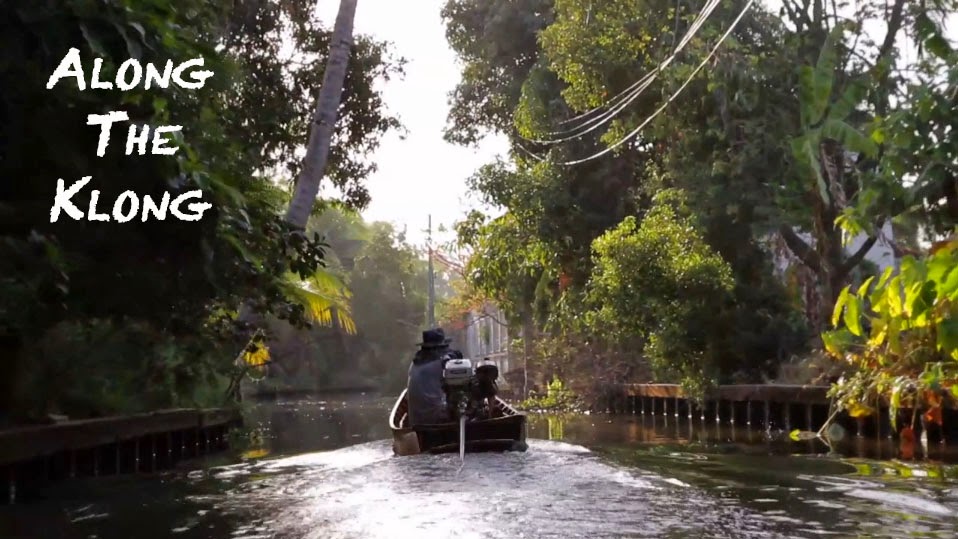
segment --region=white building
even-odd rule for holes
[[[510,339],[508,327],[502,311],[495,305],[487,304],[482,310],[470,312],[467,316],[464,335],[465,339],[462,352],[467,357],[478,359],[483,359],[487,358],[497,363],[501,374],[509,371],[511,367],[509,359]]]
[[[894,239],[894,231],[890,222],[886,222],[881,231],[878,239],[865,256],[866,260],[876,265],[880,274],[888,267],[893,267],[896,272],[899,268],[900,262],[891,243]],[[792,264],[802,264],[782,242],[776,246],[773,241],[772,250],[776,270],[781,276]],[[849,256],[855,253],[868,238],[867,234],[860,234],[851,240],[845,247],[845,252]],[[815,244],[814,238],[808,233],[796,231],[798,236],[804,240],[809,246],[814,248]],[[780,239],[776,233],[776,238]]]
[[[798,285],[805,316],[812,327],[824,327],[827,322],[821,318],[822,314],[821,309],[823,300],[818,284],[818,276],[798,259],[785,244],[780,234],[773,234],[766,244],[772,253],[775,271],[778,277],[787,282],[794,279],[793,283]],[[900,268],[900,260],[892,244],[894,234],[890,221],[883,226],[878,239],[865,255],[864,260],[876,265],[879,275],[891,266],[896,273]],[[856,252],[868,238],[863,234],[852,239],[845,247],[846,254],[850,256]],[[799,237],[811,247],[815,246],[814,238],[808,233],[796,231]]]

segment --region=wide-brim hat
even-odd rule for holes
[[[449,346],[452,340],[447,338],[446,337],[443,330],[439,328],[428,330],[422,332],[422,341],[416,344],[422,348],[441,348]]]

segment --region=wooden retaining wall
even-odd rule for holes
[[[6,486],[6,495],[0,498],[0,503],[13,503],[33,486],[61,479],[130,473],[153,472],[172,467],[179,461],[226,449],[229,429],[242,423],[239,411],[230,409],[175,409],[126,416],[62,422],[57,424],[0,430],[0,479]]]
[[[825,424],[830,414],[830,401],[827,396],[829,386],[785,385],[725,385],[715,388],[700,402],[689,399],[680,386],[675,384],[622,384],[618,389],[614,404],[610,407],[612,412],[646,415],[664,415],[691,420],[736,424],[768,430],[790,431],[794,429],[817,431]],[[888,407],[879,407],[879,413],[867,418],[852,418],[840,413],[835,421],[849,432],[859,436],[895,437],[890,424]],[[956,410],[944,410],[944,428],[917,424],[918,429],[926,428],[929,441],[958,440],[958,432],[954,427],[958,421]],[[900,410],[899,425],[908,424],[912,416],[911,410]]]

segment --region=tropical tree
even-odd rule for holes
[[[134,4],[121,0],[94,3],[72,0],[56,3],[4,3],[0,9],[0,41],[5,58],[0,69],[0,151],[0,174],[9,179],[0,188],[0,294],[0,338],[8,352],[7,373],[0,382],[0,414],[19,419],[52,411],[90,415],[176,405],[221,403],[226,376],[235,357],[235,313],[240,302],[248,302],[255,310],[298,323],[305,321],[308,308],[289,299],[289,272],[311,279],[325,259],[322,243],[292,231],[282,217],[288,197],[272,180],[282,170],[298,170],[292,158],[309,131],[308,114],[300,114],[304,89],[316,87],[329,38],[313,15],[296,2],[245,2],[229,5],[210,0]],[[353,160],[374,147],[380,135],[398,124],[382,113],[380,96],[370,85],[373,79],[394,69],[382,45],[361,38],[355,52],[364,59],[348,75],[343,120],[336,127],[337,146],[328,173],[347,194],[347,203],[361,206],[369,197],[359,188],[367,170]],[[75,178],[79,172],[93,176],[101,201],[110,201],[131,188],[156,200],[198,188],[213,206],[199,222],[152,221],[123,224],[65,220],[50,224],[49,213],[56,178]],[[70,46],[78,46],[85,66],[95,57],[102,58],[101,79],[109,80],[123,61],[132,57],[159,65],[201,57],[215,74],[201,90],[184,91],[175,86],[125,92],[80,92],[65,79],[52,90],[39,92]],[[97,158],[86,115],[126,109],[135,123],[184,125],[185,138],[177,140],[176,156],[124,156],[122,145]],[[292,37],[297,58],[276,52],[283,35]],[[82,192],[73,199],[81,207],[89,202],[91,193]],[[52,372],[60,372],[58,386],[44,385]]]
[[[470,215],[461,229],[461,239],[474,250],[471,275],[489,296],[534,315],[536,331],[552,351],[535,347],[541,365],[566,357],[560,350],[574,350],[584,377],[595,377],[592,363],[611,369],[624,362],[639,368],[642,362],[618,354],[643,348],[640,334],[632,335],[632,346],[595,338],[597,327],[585,324],[579,314],[590,308],[585,298],[595,270],[594,241],[631,216],[641,223],[660,191],[677,187],[687,193],[686,202],[707,243],[733,268],[735,287],[721,311],[721,322],[737,344],[714,354],[725,378],[736,372],[756,382],[769,366],[802,346],[802,328],[782,286],[774,277],[769,255],[760,242],[771,187],[763,187],[785,155],[779,139],[762,137],[763,123],[778,125],[767,116],[757,116],[750,106],[772,108],[775,101],[752,96],[768,86],[770,68],[783,69],[787,62],[762,64],[781,25],[769,25],[770,16],[761,13],[743,21],[734,35],[743,42],[721,59],[717,75],[688,87],[665,120],[653,121],[635,140],[572,166],[616,142],[656,112],[667,92],[679,87],[694,65],[738,14],[737,6],[723,5],[667,70],[658,68],[693,23],[694,10],[685,6],[675,13],[673,4],[561,0],[536,2],[448,2],[445,13],[450,43],[464,61],[463,81],[451,97],[449,138],[469,144],[485,129],[509,135],[513,151],[510,161],[485,166],[473,178],[470,185],[488,203],[506,212],[485,226],[475,226],[480,220]],[[599,122],[605,109],[591,110],[652,72],[659,74],[607,124]],[[516,259],[536,274],[515,273]],[[491,279],[499,272],[524,279]],[[762,55],[751,54],[760,43]]]
[[[324,176],[346,75],[353,38],[353,23],[358,0],[340,0],[340,6],[331,38],[327,64],[314,113],[302,171],[297,180],[293,196],[285,218],[294,228],[304,229],[312,212],[321,181]]]
[[[698,226],[689,215],[681,215],[668,201],[669,192],[663,192],[656,200],[652,209],[639,221],[632,217],[627,218],[618,226],[594,241],[595,268],[588,296],[594,310],[587,324],[613,344],[644,347],[643,353],[649,360],[658,379],[679,379],[689,388],[701,388],[706,381],[717,382],[727,368],[723,363],[729,347],[727,326],[714,316],[722,312],[735,283],[729,265],[705,243]]]

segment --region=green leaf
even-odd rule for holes
[[[244,260],[259,267],[262,265],[262,261],[255,257],[237,237],[232,234],[225,233],[220,236],[227,242],[242,256]]]
[[[885,286],[889,279],[892,275],[894,267],[890,266],[885,269],[880,278],[877,284],[875,289],[876,293]]]
[[[947,298],[953,301],[958,300],[958,269],[953,268],[944,279],[939,289],[939,297],[943,298]]]
[[[938,350],[944,354],[954,359],[958,359],[958,318],[951,317],[940,321],[937,326],[937,340],[936,345]]]
[[[837,327],[844,308],[849,299],[850,291],[850,286],[845,286],[837,299],[833,312],[831,322],[833,327]]]
[[[812,67],[808,66],[802,66],[799,70],[799,96],[801,119],[804,127],[808,127],[818,122],[824,112],[824,107],[820,111],[815,108],[815,86],[814,71]]]
[[[903,311],[901,284],[900,286],[901,276],[899,275],[894,277],[889,283],[885,291],[885,295],[888,302],[889,314],[893,317],[897,317],[901,315]]]
[[[879,145],[883,144],[886,138],[885,132],[882,127],[877,127],[871,131],[869,137],[875,144]]]
[[[850,332],[846,329],[835,330],[837,331],[824,332],[822,335],[823,344],[827,352],[834,356],[842,356],[846,348],[854,342],[854,338]]]
[[[870,276],[865,280],[859,288],[857,294],[858,298],[863,298],[866,296],[868,289],[870,285],[874,280],[876,276]]]
[[[953,51],[947,39],[945,39],[941,34],[937,34],[925,41],[925,45],[928,51],[942,59],[946,59],[950,57]]]
[[[897,417],[901,404],[901,382],[899,379],[893,388],[890,400],[889,415],[890,422],[893,430],[897,430]]]
[[[896,316],[889,319],[887,325],[887,336],[888,348],[893,354],[898,355],[902,353],[901,338],[901,318]]]
[[[839,100],[832,105],[829,117],[839,120],[843,120],[863,102],[867,95],[867,89],[864,84],[857,82],[851,82],[845,90]]]
[[[927,263],[928,270],[927,277],[928,279],[937,283],[945,283],[952,271],[958,267],[955,262],[951,257],[943,256],[934,256]]]
[[[803,135],[792,140],[792,151],[797,160],[814,175],[820,196],[822,200],[829,200],[829,194],[827,185],[820,169],[820,164],[812,140],[814,133]]]
[[[872,320],[871,334],[867,342],[868,346],[873,347],[877,347],[883,345],[887,336],[888,323],[883,318],[877,318]]]
[[[822,124],[822,136],[838,141],[849,150],[861,153],[869,157],[877,155],[878,151],[878,147],[875,142],[853,127],[842,120],[829,118]]]
[[[915,319],[914,323],[915,327],[924,327],[929,323],[928,316],[931,312],[935,304],[937,284],[933,281],[925,281],[920,288],[916,298],[911,307],[911,316]]]
[[[828,107],[834,83],[835,70],[837,65],[837,50],[836,46],[844,34],[844,26],[838,24],[829,34],[823,46],[818,60],[813,72],[812,81],[811,101],[808,105],[809,110],[808,125],[818,124],[823,118]]]
[[[851,333],[856,336],[862,336],[861,320],[860,319],[861,300],[855,296],[850,296],[845,309],[844,320],[846,326]]]

